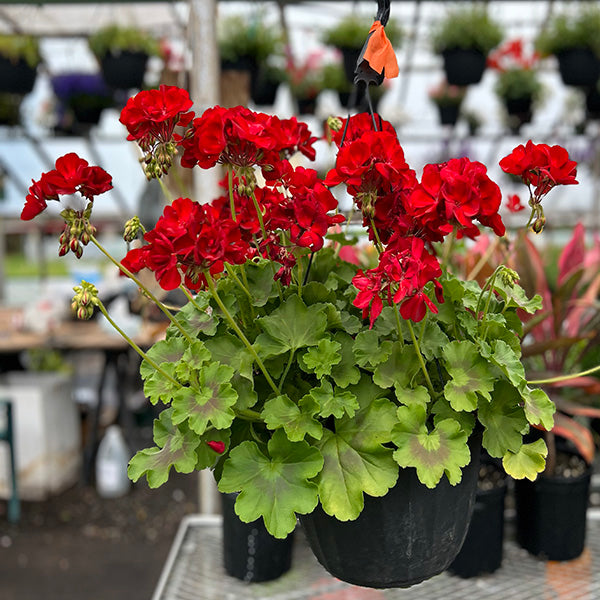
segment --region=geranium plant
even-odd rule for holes
[[[366,495],[383,496],[395,485],[400,469],[413,468],[424,486],[434,488],[443,477],[457,485],[463,467],[472,460],[468,441],[476,426],[483,431],[483,445],[516,478],[533,478],[544,468],[545,442],[523,443],[530,424],[552,428],[555,407],[544,392],[529,385],[521,362],[522,323],[517,311],[535,312],[541,305],[540,297],[527,298],[514,271],[500,265],[483,285],[458,277],[448,266],[454,238],[477,238],[484,227],[503,237],[506,229],[499,213],[502,193],[482,163],[463,158],[425,166],[420,180],[408,164],[392,124],[365,113],[345,119],[328,120],[338,152],[334,165],[323,179],[312,169],[294,165],[288,160],[295,152],[314,159],[316,139],[303,123],[242,108],[213,107],[194,118],[188,93],[175,87],[164,86],[131,97],[120,118],[144,155],[142,163],[149,179],[165,174],[179,151],[183,168],[224,169],[223,194],[203,206],[186,197],[173,200],[151,231],[144,231],[135,217],[124,227],[126,240],[144,239],[119,262],[110,256],[97,239],[90,219],[95,198],[112,187],[109,174],[71,153],[30,187],[22,217],[29,220],[45,209],[48,201],[76,193],[84,199],[80,209],[66,207],[59,252],[81,254],[85,245],[92,242],[144,290],[137,273],[148,268],[164,290],[180,289],[189,301],[176,312],[160,303],[150,290],[144,291],[171,320],[166,337],[141,354],[145,393],[152,403],[166,405],[154,427],[155,447],[136,453],[128,470],[133,481],[145,475],[152,488],[166,482],[171,466],[180,472],[211,468],[222,492],[239,492],[235,509],[244,522],[262,517],[273,536],[284,537],[295,528],[296,515],[311,513],[319,502],[326,513],[342,521],[357,519]],[[541,199],[556,185],[575,183],[576,165],[562,148],[530,143],[503,159],[503,168],[524,178],[532,189],[532,225],[540,230]],[[354,199],[364,232],[378,253],[377,266],[363,269],[340,258],[340,248],[356,242],[339,229],[353,216],[340,213],[333,190],[342,185]],[[81,282],[72,305],[79,317],[88,318],[95,306],[111,319],[91,283]]]

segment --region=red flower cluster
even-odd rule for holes
[[[186,90],[173,86],[161,85],[159,89],[145,90],[130,98],[121,113],[120,120],[126,127],[129,133],[127,139],[131,141],[137,141],[144,152],[148,152],[156,143],[166,144],[172,140],[176,126],[187,126],[194,117],[194,113],[188,110],[194,105]]]
[[[224,263],[241,264],[251,255],[251,250],[247,242],[242,239],[239,227],[233,220],[222,218],[217,209],[209,205],[201,205],[187,198],[180,198],[173,201],[172,205],[166,207],[155,228],[145,234],[146,245],[130,250],[122,261],[123,266],[132,272],[137,272],[146,267],[154,272],[157,280],[163,289],[169,290],[177,288],[182,282],[182,275],[185,279],[185,285],[191,289],[196,290],[206,285],[205,270],[212,275],[220,273],[224,270]]]
[[[536,51],[530,52],[527,56],[522,39],[516,39],[507,41],[489,55],[487,59],[487,66],[502,72],[515,69],[523,69],[527,70],[535,67],[539,60],[540,56]]]
[[[59,196],[79,193],[91,203],[97,195],[104,193],[112,188],[112,180],[110,175],[103,169],[97,166],[89,166],[89,163],[74,153],[69,153],[56,160],[55,169],[43,174],[39,181],[33,181],[29,189],[21,216],[21,220],[30,220],[46,209],[48,200],[59,200]]]
[[[543,197],[556,185],[570,185],[578,183],[576,179],[577,171],[577,163],[569,159],[568,151],[559,145],[550,146],[546,144],[534,144],[530,139],[525,146],[520,145],[500,161],[500,166],[504,172],[520,177],[526,185],[534,187],[532,194],[534,203],[539,203]]]
[[[191,130],[182,142],[184,152],[181,162],[184,167],[192,168],[196,164],[203,168],[213,167],[217,162],[237,167],[252,167],[256,165],[262,167],[266,176],[278,165],[281,159],[298,150],[311,159],[316,155],[313,145],[317,138],[311,136],[306,125],[298,122],[295,118],[284,120],[261,113],[257,113],[241,106],[228,109],[219,106],[206,110],[201,117],[194,119]]]

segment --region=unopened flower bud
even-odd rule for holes
[[[507,267],[506,267],[501,270],[500,275],[502,281],[508,286],[512,287],[518,282],[520,278],[517,272]]]
[[[79,239],[84,246],[88,244],[90,240],[90,236],[88,232],[84,230],[81,234]]]
[[[59,251],[58,253],[59,257],[65,256],[69,251],[69,244],[62,244],[59,249]]]
[[[332,131],[336,132],[340,131],[343,125],[343,121],[338,117],[330,116],[327,120],[327,125]]]
[[[127,221],[125,225],[124,231],[123,238],[126,242],[130,242],[134,240],[137,236],[141,229],[143,231],[142,225],[138,216],[134,216],[134,217]]]
[[[90,318],[89,311],[87,307],[81,307],[77,308],[76,313],[77,318],[81,320],[86,320]]]
[[[82,245],[78,245],[75,251],[74,251],[76,258],[80,259],[82,257],[83,253],[83,247]]]
[[[538,234],[542,232],[545,226],[546,220],[544,215],[539,215],[536,219],[531,226],[531,228],[534,233]]]

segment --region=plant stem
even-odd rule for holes
[[[600,371],[600,364],[594,367],[574,374],[563,375],[545,379],[527,381],[527,384],[535,385],[539,385],[555,383],[566,381],[591,374]]]
[[[283,373],[280,379],[278,387],[280,392],[281,392],[282,387],[287,375],[289,371],[294,358],[295,350],[291,349],[289,358],[287,364]]]
[[[228,189],[232,219],[236,221],[235,203],[234,199],[233,190],[233,169],[231,165],[228,165],[227,171],[228,177]]]
[[[214,299],[240,340],[242,341],[252,355],[273,391],[277,394],[279,394],[279,390],[267,370],[258,354],[241,329],[230,314],[217,292],[214,282],[208,270],[205,270],[204,273],[210,292]]]
[[[380,255],[384,250],[384,249],[382,244],[376,227],[374,222],[373,217],[370,217],[370,221],[371,227],[373,231],[375,239],[375,244],[377,249]]]
[[[435,392],[424,361],[417,338],[416,338],[413,327],[411,322],[407,319],[406,321],[413,343],[417,357],[420,363],[421,369],[423,373],[431,394],[435,396]]]
[[[157,177],[156,179],[157,179],[165,197],[170,204],[172,201],[172,196],[166,185],[163,181],[161,177]]]
[[[403,335],[400,318],[399,306],[396,304],[394,304],[394,311],[398,336],[398,340],[402,348],[403,346],[404,348],[404,340]]]
[[[123,338],[141,357],[145,361],[164,377],[176,385],[182,388],[182,385],[174,379],[167,373],[152,359],[122,330],[110,316],[104,305],[100,300],[97,305],[99,309],[111,325]]]
[[[144,292],[167,317],[186,339],[190,343],[192,343],[192,339],[181,325],[164,305],[137,277],[118,261],[111,256],[92,234],[89,238],[99,250],[123,273],[138,285]]]

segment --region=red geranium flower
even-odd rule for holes
[[[513,194],[508,197],[506,204],[507,209],[512,213],[516,213],[523,210],[527,207],[521,203],[520,197],[517,194]]]

